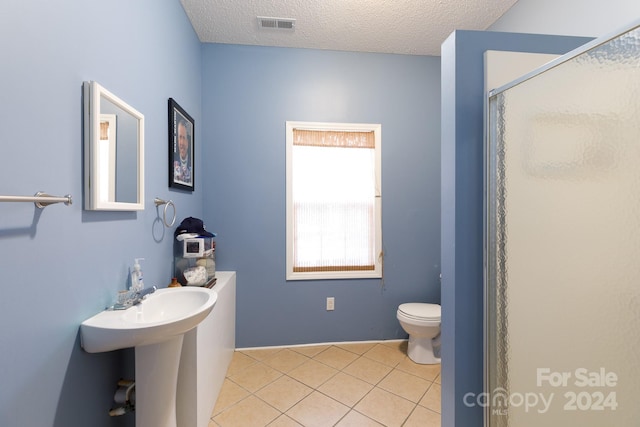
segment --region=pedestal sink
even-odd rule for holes
[[[136,394],[136,427],[177,427],[176,412],[176,393],[179,364],[184,334],[199,324],[211,311],[217,299],[217,293],[211,289],[196,287],[182,287],[161,289],[148,296],[139,304],[124,310],[105,310],[81,323],[81,343],[84,350],[90,353],[104,352],[126,348],[135,347]]]

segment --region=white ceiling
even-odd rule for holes
[[[441,43],[455,30],[485,30],[507,11],[518,0],[279,0],[180,0],[201,42],[323,49],[347,51],[389,53],[439,56]],[[295,30],[259,29],[257,16],[296,19]]]

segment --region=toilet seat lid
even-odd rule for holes
[[[423,303],[404,303],[399,306],[398,310],[409,317],[419,319],[436,320],[440,320],[441,316],[441,306],[437,304]]]

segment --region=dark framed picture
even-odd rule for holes
[[[182,189],[192,191],[194,190],[195,140],[194,135],[194,119],[173,99],[169,97],[168,104],[168,110],[169,114],[168,118],[169,126],[168,132],[169,136],[169,187]]]

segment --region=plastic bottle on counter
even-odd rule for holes
[[[134,263],[133,270],[131,274],[131,290],[135,292],[141,292],[144,288],[143,275],[139,261],[144,260],[144,258],[135,258]]]

